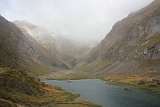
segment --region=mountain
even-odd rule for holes
[[[62,105],[67,107],[71,106],[84,107],[98,107],[100,106],[90,103],[90,102],[75,100],[79,95],[80,94],[72,94],[61,89],[61,88],[49,86],[42,82],[37,77],[38,76],[47,73],[48,73],[50,67],[51,71],[55,70],[58,67],[62,67],[60,68],[66,67],[63,63],[54,60],[54,57],[48,53],[46,49],[43,47],[33,38],[23,34],[14,24],[8,21],[0,15],[0,70],[0,107],[54,107],[58,107]],[[32,77],[36,76],[36,78]]]
[[[21,71],[19,70],[22,66],[21,62],[24,62],[22,53],[19,47],[22,42],[22,41],[27,44],[31,42],[27,41],[25,37],[21,32],[15,25],[11,23],[1,16],[0,17],[0,62],[0,106],[3,107],[17,107],[20,103],[20,105],[28,102],[28,104],[35,103],[39,104],[38,103],[37,101],[39,100],[38,97],[32,97],[32,95],[39,96],[44,95],[44,90],[45,89],[41,88],[46,86],[42,86],[44,85],[32,77],[28,76],[25,72],[27,71]],[[30,48],[29,46],[28,50]]]
[[[78,74],[82,71],[83,76],[96,77],[104,77],[104,79],[113,81],[124,82],[128,82],[137,83],[141,81],[145,81],[146,85],[148,81],[148,83],[159,84],[153,80],[155,80],[160,81],[160,75],[159,77],[160,71],[160,17],[160,2],[159,0],[155,0],[154,2],[142,9],[136,12],[132,13],[127,17],[120,21],[115,24],[112,29],[106,36],[96,47],[92,49],[88,55],[84,57],[80,64],[81,65],[74,69],[76,69]],[[77,75],[75,74],[77,73],[73,74],[71,75]]]
[[[66,67],[71,68],[76,65],[77,61],[81,55],[87,52],[90,48],[86,45],[80,45],[69,39],[61,35],[56,35],[37,26],[27,22],[23,21],[14,21],[14,23],[23,33],[25,35],[29,38],[31,37],[35,39],[36,41],[37,42],[47,50],[54,58],[55,59],[60,61],[63,62]]]
[[[33,37],[27,35],[29,35],[27,32],[25,36],[14,24],[13,24],[7,21],[2,17],[0,17],[1,21],[0,22],[1,26],[0,31],[1,34],[0,39],[0,57],[1,61],[0,63],[4,65],[10,65],[14,67],[19,67],[21,70],[21,68],[26,69],[29,71],[33,71],[28,73],[35,75],[40,75],[46,73],[50,73],[47,71],[53,71],[53,68],[57,67],[58,68],[67,68],[67,67],[64,63],[54,57],[56,56],[52,54],[37,42]]]

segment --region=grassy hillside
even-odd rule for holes
[[[80,107],[98,107],[98,105],[95,105],[91,103],[82,101],[75,101],[75,97],[76,98],[80,96],[77,94],[72,94],[65,91],[57,87],[52,87],[41,82],[37,80],[32,77],[28,76],[25,72],[13,69],[7,68],[3,68],[1,69],[0,80],[0,106],[3,107],[24,107],[22,106],[29,107],[40,107],[38,106],[47,107],[58,107],[62,105],[64,105],[67,107],[73,106],[76,105]]]

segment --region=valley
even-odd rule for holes
[[[160,107],[160,62],[160,0],[154,0],[152,3],[141,9],[135,12],[130,14],[125,18],[114,24],[110,32],[98,43],[89,44],[83,42],[75,41],[60,34],[56,34],[30,22],[17,20],[15,21],[9,21],[2,16],[0,16],[0,107],[103,107]]]
[[[74,66],[71,73],[64,76],[60,77],[60,79],[74,79],[97,78],[101,78],[101,79],[113,82],[128,84],[145,87],[153,88],[158,88],[159,92],[160,74],[160,37],[159,33],[160,29],[160,24],[159,20],[160,18],[159,13],[160,7],[160,3],[158,0],[154,0],[151,4],[136,12],[129,15],[125,18],[115,24],[112,29],[100,43],[95,47],[87,54],[81,58],[78,64]]]

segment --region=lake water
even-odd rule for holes
[[[139,89],[134,87],[121,85],[116,85],[110,84],[98,79],[87,79],[85,80],[72,80],[71,82],[54,80],[45,80],[45,83],[52,85],[55,85],[62,88],[63,89],[73,93],[78,93],[82,96],[79,97],[79,99],[82,99],[90,101],[103,106],[104,107],[160,107],[160,96],[158,96],[145,90]]]

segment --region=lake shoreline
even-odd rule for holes
[[[86,80],[99,79],[105,82],[108,82],[110,84],[115,85],[113,84],[117,85],[132,86],[136,88],[138,88],[146,90],[151,92],[160,96],[160,87],[154,87],[144,86],[136,84],[125,83],[123,82],[111,80],[109,80],[102,78],[69,78],[71,79],[63,78],[55,78],[57,79],[53,78],[42,78],[45,80],[53,80],[64,81],[68,81],[69,82],[73,80]]]
[[[160,97],[157,95],[151,92],[150,91],[143,88],[133,86],[125,84],[116,83],[112,83],[107,81],[105,81],[98,79],[85,79],[81,80],[68,80],[70,81],[62,80],[45,80],[51,85],[55,85],[62,88],[63,89],[72,93],[79,93],[80,95],[81,96],[77,98],[81,100],[85,100],[93,102],[100,105],[102,104],[98,103],[95,101],[96,97],[98,98],[98,101],[102,103],[99,99],[103,98],[104,96],[104,99],[102,99],[104,104],[105,102],[105,100],[109,103],[107,106],[107,103],[104,107],[112,105],[110,103],[110,97],[115,97],[114,95],[118,96],[117,97],[121,96],[125,98],[126,100],[125,96],[130,98],[136,101],[138,101],[138,99],[134,99],[134,97],[138,98],[140,98],[136,96],[140,96],[141,99],[140,100],[147,98],[146,96],[150,96],[154,98],[155,95],[160,101]],[[139,94],[135,96],[134,94],[132,95],[132,93],[136,93],[140,93],[140,95]],[[110,91],[107,93],[104,91],[107,89],[108,91],[108,87]],[[95,93],[92,91],[94,91],[96,90],[100,91]],[[144,102],[148,100],[151,100],[149,99],[145,99]],[[92,95],[93,94],[94,94],[95,94],[94,98]],[[101,88],[99,87],[103,87],[101,92],[101,90]],[[156,107],[160,107],[160,105],[158,106],[154,106]],[[128,102],[124,102],[127,104],[128,104]],[[85,95],[88,95],[86,98]],[[91,95],[88,93],[92,93]],[[149,107],[151,106],[147,106],[145,107]],[[106,93],[100,93],[103,92],[104,92]],[[114,91],[117,93],[114,93]],[[114,99],[117,100],[117,99],[118,98]],[[109,101],[107,101],[108,98]],[[90,100],[87,99],[89,98]],[[105,86],[106,88],[105,90]],[[98,97],[97,95],[99,95]],[[131,97],[133,96],[133,98]],[[87,84],[89,85],[86,85]],[[112,94],[109,93],[112,93]],[[121,95],[118,95],[119,94]],[[143,96],[145,97],[142,97]],[[112,103],[112,100],[111,101]]]
[[[116,75],[111,74],[107,76],[99,77],[89,77],[85,75],[78,75],[80,76],[73,75],[73,73],[72,72],[74,71],[67,71],[67,73],[66,73],[63,71],[60,72],[57,72],[53,74],[48,74],[40,78],[43,80],[55,80],[66,81],[70,82],[72,80],[76,80],[93,79],[100,79],[104,81],[111,83],[109,84],[125,85],[132,86],[138,88],[147,90],[155,94],[160,95],[160,85],[155,84],[155,82],[153,85],[153,80],[156,80],[154,76],[158,74],[150,73],[136,75],[134,74],[126,75],[120,76],[122,75],[118,75],[114,74]],[[160,80],[158,79],[157,79],[159,84]],[[70,75],[71,73],[72,73],[72,75]],[[152,80],[151,78],[152,76]],[[148,81],[149,79],[149,83]]]

